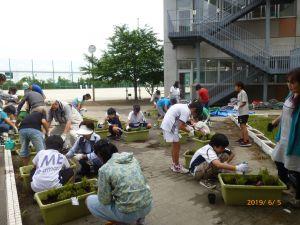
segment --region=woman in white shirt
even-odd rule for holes
[[[175,81],[174,85],[170,88],[170,99],[176,99],[176,102],[179,103],[180,97],[179,81]]]

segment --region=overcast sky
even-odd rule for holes
[[[139,18],[140,25],[147,24],[151,26],[161,39],[163,38],[163,0],[59,0],[0,0],[1,15],[0,26],[1,31],[0,38],[0,59],[19,59],[23,60],[27,59],[52,60],[73,60],[78,62],[82,60],[83,53],[86,53],[89,45],[93,43],[97,48],[96,56],[100,54],[100,50],[105,48],[108,38],[112,33],[114,25],[127,24],[131,27],[137,27],[137,18]]]

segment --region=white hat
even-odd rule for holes
[[[90,130],[86,125],[81,125],[79,129],[78,131],[77,129],[76,133],[79,135],[89,135],[93,133],[94,132],[91,128]]]
[[[25,90],[29,88],[29,84],[27,82],[23,82],[22,87],[23,90]]]

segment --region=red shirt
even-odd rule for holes
[[[199,98],[201,99],[201,103],[208,103],[209,101],[209,97],[208,90],[204,88],[201,88],[198,92]]]

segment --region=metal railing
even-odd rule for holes
[[[225,97],[234,92],[234,84],[239,81],[244,81],[242,82],[248,83],[255,80],[258,77],[259,73],[256,69],[251,67],[248,67],[234,74],[230,73],[226,79],[222,80],[222,82],[215,85],[216,86],[208,87],[208,90],[211,96],[210,103],[211,104],[213,104]]]

